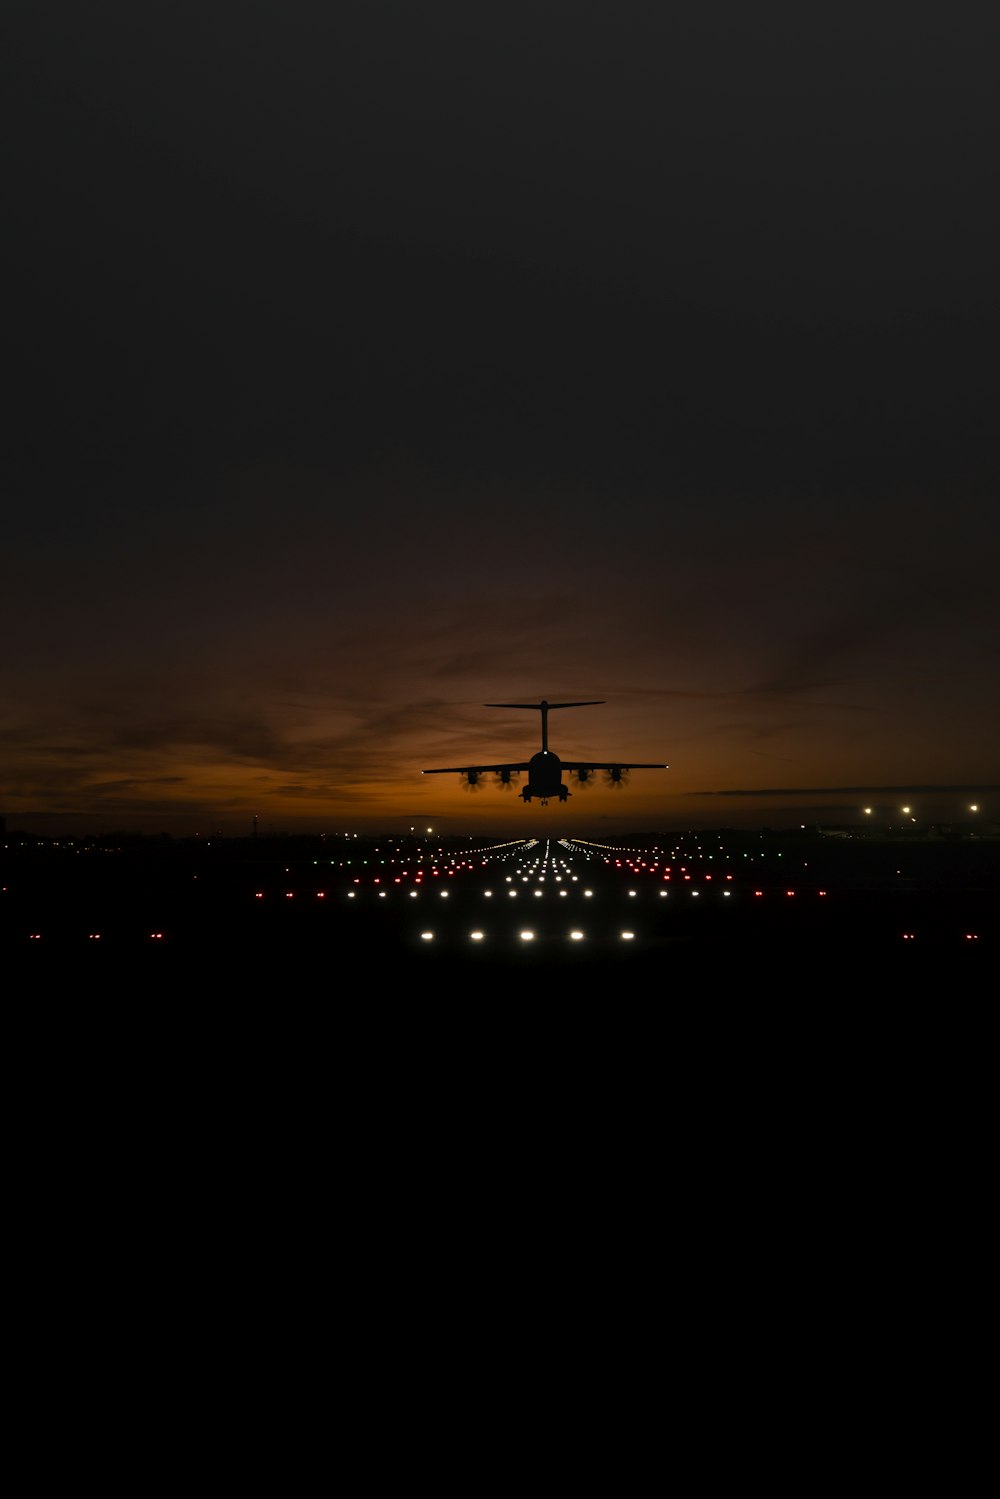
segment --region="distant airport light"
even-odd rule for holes
[[[470,940],[476,942],[484,940],[485,933],[480,930],[475,930],[470,933]]]
[[[521,940],[526,942],[534,940],[535,933],[531,930],[522,930],[519,935]]]
[[[434,938],[434,933],[431,931],[425,931],[421,933],[421,941],[432,941]]]
[[[635,933],[630,930],[625,930],[620,933],[621,939],[627,941],[634,940]]]
[[[571,941],[578,941],[583,940],[584,936],[583,932],[579,930],[572,930],[569,935]]]

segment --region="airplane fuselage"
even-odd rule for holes
[[[534,797],[542,801],[555,797],[565,801],[570,794],[562,779],[562,764],[559,756],[544,748],[532,756],[529,762],[528,782],[519,795],[528,803]]]

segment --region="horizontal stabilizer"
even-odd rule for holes
[[[601,704],[606,700],[590,700],[585,702],[557,703],[542,702],[538,703],[488,703],[483,706],[536,709],[545,708],[549,709],[567,707],[595,705]]]

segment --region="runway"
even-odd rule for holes
[[[821,838],[694,832],[619,846],[588,839],[518,839],[496,845],[464,838],[436,845],[391,837],[375,840],[218,840],[205,844],[147,840],[132,845],[30,845],[6,850],[0,928],[1,951],[41,970],[56,959],[94,971],[241,973],[243,982],[308,974],[307,983],[348,986],[449,977],[523,983],[533,975],[560,973],[572,981],[646,976],[665,979],[683,967],[708,974],[750,966],[759,974],[826,970],[889,955],[914,967],[920,955],[994,955],[1000,933],[1000,844],[832,842]]]

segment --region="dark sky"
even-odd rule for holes
[[[935,817],[1000,802],[998,348],[1000,328],[1000,12],[979,6],[461,4],[7,1],[2,24],[6,407],[0,681],[0,809],[11,826],[50,830],[249,828],[385,828],[432,820],[445,829],[580,830],[584,796],[542,812],[490,788],[473,794],[421,767],[526,756],[538,745],[533,716],[484,709],[485,702],[601,698],[608,705],[552,720],[551,747],[564,754],[670,761],[671,769],[586,792],[586,827],[662,827],[839,818],[912,800]]]

